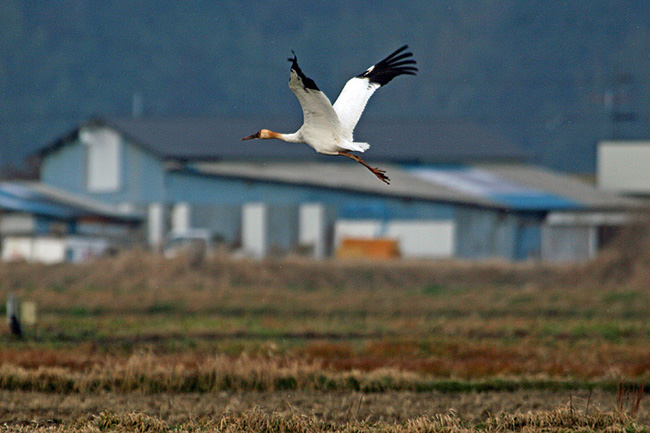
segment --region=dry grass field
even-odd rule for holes
[[[0,264],[0,298],[10,294],[38,303],[39,321],[21,340],[0,332],[0,428],[9,431],[321,431],[649,431],[650,415],[644,395],[650,386],[650,239],[646,227],[631,227],[613,248],[588,264],[555,267],[532,264],[388,261],[384,262],[311,261],[292,257],[255,262],[220,255],[194,267],[183,257],[171,260],[143,252],[130,252],[88,264],[47,266],[23,263]]]

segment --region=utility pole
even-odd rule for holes
[[[616,139],[625,138],[625,133],[624,124],[634,123],[637,119],[637,115],[633,108],[634,85],[635,81],[634,76],[629,73],[616,73],[611,80],[610,88],[605,91],[604,98],[604,107],[609,116],[610,124],[611,128],[610,133],[610,138],[614,140]]]

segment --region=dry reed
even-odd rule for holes
[[[343,423],[324,422],[315,417],[295,414],[286,416],[275,413],[269,413],[256,409],[238,414],[227,414],[217,419],[203,419],[193,420],[176,425],[171,425],[159,418],[135,412],[120,414],[104,412],[89,418],[81,418],[73,422],[41,425],[37,423],[29,425],[6,426],[0,427],[0,431],[27,432],[134,432],[226,432],[230,433],[249,432],[263,432],[304,433],[333,432],[350,433],[354,432],[383,433],[464,433],[483,432],[487,433],[508,432],[547,433],[577,431],[588,433],[606,432],[611,433],[619,432],[624,433],[647,432],[649,427],[637,424],[631,417],[619,412],[594,412],[590,414],[581,413],[565,408],[560,408],[553,411],[506,414],[502,414],[489,418],[479,425],[465,425],[453,412],[427,417],[420,417],[407,420],[401,423],[369,422],[356,420]]]
[[[443,377],[390,367],[381,367],[366,371],[357,369],[337,370],[318,360],[311,361],[283,356],[261,357],[251,357],[245,354],[237,357],[221,355],[185,361],[160,357],[150,353],[141,353],[130,356],[127,360],[118,357],[80,369],[53,366],[47,367],[28,368],[5,363],[0,366],[0,389],[57,393],[88,393],[100,391],[116,392],[171,393],[185,393],[189,392],[210,393],[225,391],[243,392],[248,391],[276,392],[289,390],[312,391],[348,391],[371,392],[405,391],[428,392],[432,391],[453,392],[515,391],[528,389],[554,391],[576,389],[599,389],[615,392],[618,386],[641,388],[650,384],[644,378],[630,379],[624,382],[606,377],[588,380],[567,377],[485,375],[479,378]]]

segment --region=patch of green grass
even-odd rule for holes
[[[521,306],[530,305],[534,303],[536,298],[532,295],[528,294],[519,294],[512,296],[509,300],[509,304],[512,306]]]
[[[166,302],[162,302],[160,303],[155,303],[151,305],[146,308],[146,312],[150,314],[159,314],[176,313],[184,311],[183,305],[178,303]]]
[[[51,286],[52,290],[56,293],[62,293],[66,290],[66,286],[64,284],[58,283],[56,283]]]
[[[610,291],[603,294],[601,298],[602,302],[607,303],[622,303],[626,304],[634,302],[640,298],[640,293],[637,291]]]
[[[74,306],[69,309],[67,313],[71,316],[81,318],[86,317],[101,316],[105,314],[104,308],[100,307],[88,308],[83,306]]]
[[[422,292],[424,295],[433,296],[439,296],[448,292],[449,290],[447,286],[440,284],[430,284],[428,285],[427,285],[422,288]]]

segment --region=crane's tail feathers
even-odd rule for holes
[[[359,152],[364,152],[369,149],[370,145],[368,143],[364,142],[349,142],[344,145],[345,146],[340,146],[347,150]]]

